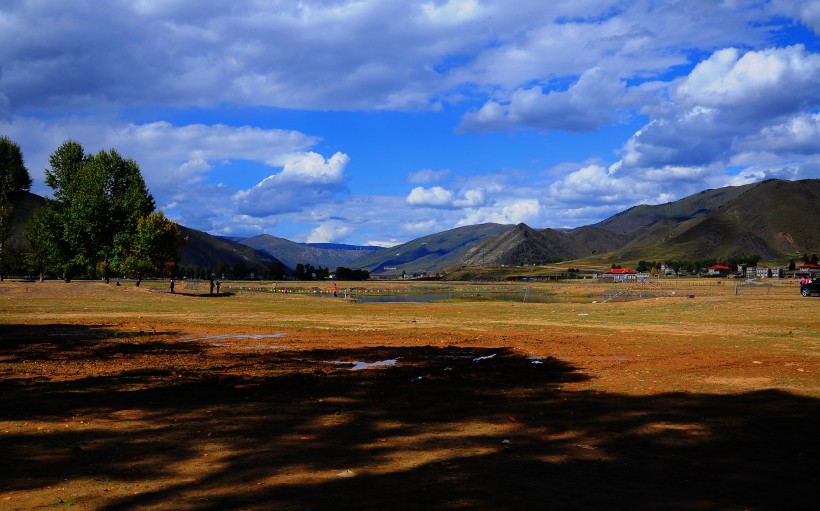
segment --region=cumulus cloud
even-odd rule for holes
[[[699,179],[705,174],[738,159],[744,153],[766,151],[786,157],[799,153],[812,153],[810,138],[816,134],[817,124],[816,116],[807,112],[820,106],[820,55],[808,52],[803,46],[742,52],[732,48],[717,51],[700,63],[672,89],[673,102],[664,116],[653,120],[632,136],[624,146],[621,163],[622,173],[640,175],[646,180]]]
[[[412,206],[423,207],[448,208],[452,206],[453,196],[453,192],[440,187],[436,186],[431,188],[417,187],[412,190],[406,199],[407,204]]]
[[[474,208],[487,205],[492,202],[487,197],[486,190],[481,188],[468,189],[462,190],[458,196],[454,192],[438,186],[429,188],[419,187],[414,188],[406,198],[406,203],[411,206],[416,207],[443,208],[451,209],[464,208]]]
[[[738,49],[732,48],[717,51],[711,57],[700,63],[693,70],[673,91],[673,97],[684,106],[718,109],[722,116],[739,121],[764,120],[795,112],[807,107],[814,107],[820,104],[820,88],[816,87],[820,79],[820,55],[807,52],[803,44],[785,48],[775,48],[741,53]]]
[[[485,208],[480,208],[468,214],[457,222],[458,226],[471,225],[490,222],[504,224],[516,224],[524,222],[530,222],[534,219],[538,218],[541,208],[539,202],[534,199],[525,199],[499,204],[495,207]]]
[[[820,138],[820,114],[799,114],[784,120],[784,122],[763,127],[759,131],[740,140],[734,146],[738,154],[733,157],[736,163],[741,155],[750,153],[755,154],[771,153],[789,157],[817,155]]]
[[[183,0],[162,5],[154,2],[102,3],[71,2],[56,8],[46,3],[22,3],[3,6],[0,18],[0,62],[5,63],[0,92],[8,98],[12,111],[42,110],[60,112],[79,107],[87,110],[158,105],[209,107],[224,104],[320,109],[432,109],[463,93],[466,85],[499,94],[500,104],[509,104],[511,93],[542,87],[549,112],[567,100],[549,96],[554,81],[575,80],[604,61],[623,79],[662,73],[672,65],[686,64],[686,50],[712,48],[739,40],[750,46],[765,38],[771,11],[734,2],[694,2],[652,5],[636,2],[624,4],[615,0],[556,3],[522,0],[512,9],[502,0],[465,0],[402,2],[356,0],[259,3],[252,0],[224,3]],[[816,3],[804,2],[778,10],[815,28],[818,19]],[[572,111],[586,113],[582,126],[589,125],[588,110],[576,104]],[[618,86],[619,79],[606,81],[608,87]]]
[[[339,224],[335,222],[330,222],[321,225],[312,230],[308,236],[306,242],[309,243],[330,243],[345,239],[352,231],[351,227]]]
[[[523,127],[545,131],[558,130],[578,132],[595,130],[612,122],[614,116],[639,104],[639,98],[649,98],[639,88],[626,86],[618,77],[595,66],[583,72],[577,81],[565,91],[545,91],[539,86],[515,90],[508,103],[502,105],[495,101],[488,101],[480,109],[469,112],[463,117],[460,129],[464,131],[477,131],[482,132],[502,130],[517,127]]]
[[[283,170],[279,173],[269,176],[253,187],[236,193],[233,198],[239,212],[256,216],[264,216],[301,210],[310,205],[334,200],[337,193],[344,191],[343,172],[350,160],[346,154],[337,152],[327,160],[319,154],[311,152],[306,154],[290,156],[286,160]]]

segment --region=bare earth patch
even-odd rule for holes
[[[235,290],[217,297],[166,293],[165,284],[125,285],[0,282],[0,509],[32,509],[68,506],[78,509],[686,509],[817,509],[820,411],[820,337],[814,319],[820,299],[801,298],[790,285],[739,289],[711,282],[667,283],[676,295],[624,303],[523,303],[488,301],[445,303],[366,304],[307,294]],[[547,284],[533,291],[596,296],[591,284]]]

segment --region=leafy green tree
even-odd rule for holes
[[[10,237],[12,220],[17,206],[31,186],[32,182],[24,163],[22,152],[19,146],[5,135],[0,137],[0,282],[4,278],[4,258],[6,250],[6,242]]]
[[[363,281],[369,279],[369,271],[360,269],[353,270],[349,268],[345,267],[337,267],[335,272],[337,280],[344,281]]]
[[[179,258],[179,250],[186,240],[181,237],[181,232],[178,224],[166,218],[160,210],[138,219],[136,228],[133,234],[122,232],[117,235],[117,243],[129,243],[118,248],[117,252],[127,254],[124,260],[116,262],[116,267],[126,273],[133,274],[137,277],[136,286],[140,285],[142,279],[147,275],[156,274],[169,267],[169,263],[177,263]]]
[[[130,247],[139,219],[153,213],[155,205],[153,198],[148,191],[138,165],[134,160],[122,158],[115,150],[101,151],[95,155],[86,155],[80,143],[69,140],[60,146],[49,158],[51,168],[46,170],[46,184],[53,189],[52,207],[55,211],[53,228],[59,237],[57,248],[61,264],[64,268],[66,280],[70,280],[70,275],[73,268],[81,267],[87,270],[100,269],[108,282],[110,269],[121,263],[131,254]]]

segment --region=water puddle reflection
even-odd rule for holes
[[[349,361],[339,361],[325,362],[328,363],[332,363],[336,365],[351,365],[350,370],[354,371],[367,369],[373,367],[389,366],[393,366],[397,364],[398,359],[390,359],[373,362]]]

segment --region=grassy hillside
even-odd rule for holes
[[[542,264],[576,258],[586,254],[586,249],[578,244],[575,240],[562,232],[552,229],[546,229],[538,231],[522,223],[494,237],[488,239],[468,252],[467,256],[463,259],[462,264],[467,265],[496,265]]]
[[[625,234],[639,229],[648,227],[660,221],[665,221],[669,220],[679,222],[713,211],[734,200],[757,184],[706,190],[676,201],[660,205],[639,205],[617,214],[592,226],[597,227],[616,233]]]

